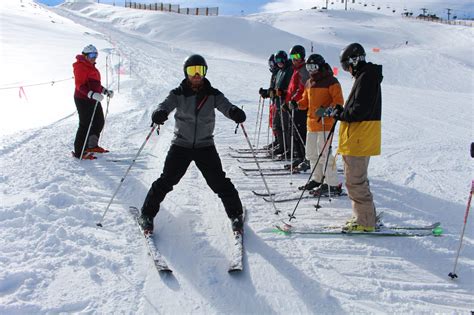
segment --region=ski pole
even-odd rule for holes
[[[270,142],[270,131],[271,127],[270,120],[271,118],[270,117],[271,109],[270,111],[271,105],[270,100],[269,102],[269,112],[268,117],[269,121],[267,129],[267,143],[266,145],[267,149],[270,143],[269,140]],[[272,134],[272,143],[273,141],[273,132]],[[273,146],[272,144],[272,148],[273,150]]]
[[[106,132],[104,132],[106,125],[106,121],[109,109],[110,97],[108,96],[107,95],[106,111],[104,117],[104,126],[101,133],[101,138],[103,139],[104,137],[104,133]]]
[[[326,155],[326,160],[322,178],[321,185],[321,187],[324,183],[325,177],[326,177],[326,173],[328,162],[329,155],[331,151],[332,145],[332,139],[329,147],[327,157]],[[324,120],[325,114],[322,114],[321,116],[323,132],[323,137],[326,141],[325,123]],[[321,198],[321,194],[319,194],[317,203],[315,207],[317,209],[321,208],[321,206],[319,206],[320,198]],[[329,185],[328,184],[329,201],[331,201],[331,190]]]
[[[323,184],[324,184],[327,170],[329,158],[330,155],[332,150],[332,142],[334,133],[333,133],[331,134],[330,134],[327,140],[329,140],[329,145],[326,157],[325,165],[321,182],[321,188]],[[321,197],[321,193],[319,193],[317,203],[315,206],[316,209],[320,209],[322,207],[319,205]],[[331,192],[330,185],[328,185],[329,202],[330,200],[331,202]],[[322,153],[324,153],[324,148],[323,151]],[[331,138],[330,140],[328,139]]]
[[[93,112],[91,118],[89,126],[85,137],[83,146],[80,157],[79,158],[81,161],[83,158],[83,156],[88,139],[91,128],[95,115],[97,107],[98,107],[99,101],[97,100],[95,104]]]
[[[329,132],[328,137],[328,138],[325,142],[321,152],[320,153],[315,164],[312,168],[311,172],[307,181],[303,188],[303,189],[299,198],[292,213],[287,215],[289,215],[289,221],[296,218],[294,215],[297,209],[306,189],[307,184],[309,183],[315,170],[329,141],[329,139],[332,139],[332,134],[334,133],[335,127],[337,123],[337,119],[335,121]]]
[[[260,115],[260,119],[258,132],[256,146],[257,150],[259,148],[259,144],[261,131],[263,116],[265,101],[265,99],[263,99],[262,104]]]
[[[153,123],[152,127],[145,140],[139,149],[132,161],[130,165],[121,179],[119,184],[107,206],[102,216],[100,221],[96,224],[98,227],[102,227],[102,222],[112,203],[115,197],[124,181],[132,167],[141,153],[145,145],[153,133],[156,128],[159,133],[159,128],[160,127]]]
[[[293,185],[292,178],[293,180],[293,164],[294,146],[294,123],[292,123],[291,128],[291,136],[290,155],[290,185]],[[291,121],[294,122],[294,109],[292,109],[291,112]]]
[[[246,131],[244,127],[243,123],[240,123],[241,128],[246,139],[253,156],[258,169],[261,177],[263,181],[267,192],[270,197],[274,210],[276,211],[273,213],[278,215],[281,212],[276,207],[273,196],[270,191],[269,187],[264,176],[256,155]]]
[[[464,234],[467,223],[471,202],[473,193],[474,193],[474,179],[471,184],[471,190],[469,196],[466,210],[464,218],[464,222],[463,226],[459,245],[455,259],[453,270],[454,271],[450,272],[448,276],[452,279],[458,278],[457,274],[456,273],[456,269],[459,256],[462,245],[463,239]]]
[[[260,95],[259,99],[257,113],[256,121],[255,125],[254,134],[254,143],[256,143],[258,127],[258,123],[260,111],[262,101],[262,97]]]
[[[292,122],[294,130],[295,128],[296,134],[302,145],[304,145],[305,142],[302,137],[295,123],[294,122],[293,120]]]
[[[284,158],[286,161],[287,152],[286,137],[286,133],[284,124],[283,107],[283,99],[280,95],[279,99],[280,101],[280,109],[279,107],[281,126],[283,138],[283,150]]]

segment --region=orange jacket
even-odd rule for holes
[[[333,107],[337,104],[344,104],[344,101],[341,87],[339,82],[333,75],[328,64],[326,70],[317,73],[311,76],[309,80],[306,83],[304,92],[302,98],[298,102],[298,108],[302,110],[308,109],[307,116],[307,131],[312,132],[325,131],[329,131],[334,123],[334,119],[329,117],[325,117],[324,122],[324,130],[323,128],[322,119],[316,115],[316,111],[321,107],[326,108]]]
[[[101,84],[101,79],[100,74],[98,70],[95,65],[86,60],[83,55],[77,55],[76,58],[77,61],[73,64],[73,69],[75,80],[75,90],[74,97],[84,99],[90,99],[87,95],[89,91],[97,92],[101,94],[104,88]]]

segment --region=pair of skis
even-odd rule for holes
[[[336,235],[359,236],[373,236],[396,237],[414,237],[437,236],[441,235],[442,231],[440,221],[432,224],[424,226],[380,226],[379,229],[373,232],[356,231],[352,232],[346,232],[342,230],[340,226],[324,226],[312,228],[295,228],[288,225],[277,225],[270,231],[272,232],[288,236],[291,235]]]
[[[154,265],[156,269],[159,273],[171,274],[173,269],[170,269],[164,258],[158,249],[153,237],[153,234],[145,234],[142,228],[138,223],[138,219],[140,215],[140,212],[138,208],[130,205],[129,210],[145,241],[149,254],[153,261]],[[228,268],[228,272],[231,273],[241,271],[243,270],[243,237],[242,233],[234,232],[233,235],[233,243],[230,263]]]

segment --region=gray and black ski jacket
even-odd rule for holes
[[[230,119],[229,112],[230,108],[234,105],[218,90],[212,87],[208,80],[204,78],[203,85],[199,91],[194,91],[189,84],[187,78],[181,82],[180,86],[172,90],[164,101],[158,105],[156,111],[163,110],[169,113],[176,109],[174,117],[175,121],[174,136],[172,143],[179,146],[189,148],[200,148],[214,145],[213,134],[215,126],[215,109],[219,110],[223,114]]]

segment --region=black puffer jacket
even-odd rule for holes
[[[215,108],[223,113],[226,117],[230,118],[229,111],[233,104],[218,90],[212,87],[209,81],[205,77],[203,85],[197,92],[193,90],[186,79],[181,82],[180,86],[172,90],[164,101],[158,105],[156,111],[161,110],[165,110],[168,114],[176,108],[175,119],[174,138],[171,142],[176,145],[188,148],[199,148],[214,145],[213,134],[215,126]]]

